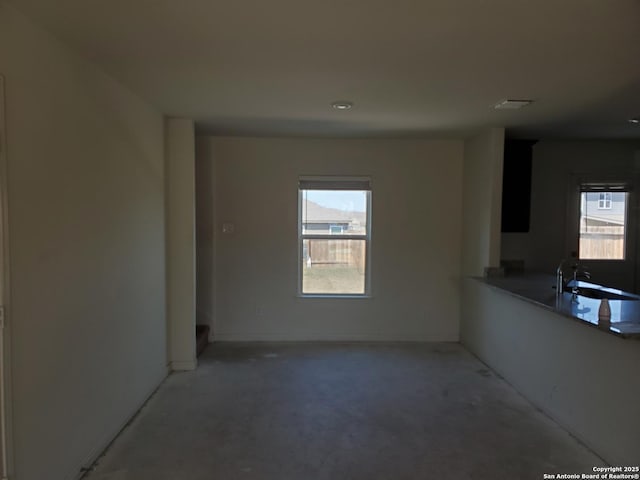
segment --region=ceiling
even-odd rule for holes
[[[194,118],[199,131],[220,135],[377,137],[441,137],[465,135],[483,127],[505,126],[513,137],[547,137],[640,138],[640,125],[629,124],[628,118],[640,116],[640,0],[322,0],[12,0],[13,4],[165,113]],[[504,98],[530,98],[536,102],[520,110],[498,111],[491,107]],[[354,102],[352,110],[336,111],[329,105],[337,99]]]

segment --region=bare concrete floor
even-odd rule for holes
[[[87,478],[91,480],[273,480],[543,479],[543,473],[588,473],[602,461],[524,399],[458,344],[401,344],[345,345],[299,344],[279,345],[251,344],[209,345],[196,371],[171,375],[133,423],[123,432]]]

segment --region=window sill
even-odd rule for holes
[[[307,299],[371,299],[372,295],[365,294],[365,295],[340,294],[298,294],[296,298]]]
[[[579,258],[581,259],[576,259],[580,262],[586,263],[591,262],[624,262],[628,260],[626,259],[614,259],[594,258]]]

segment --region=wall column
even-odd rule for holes
[[[482,276],[486,267],[500,267],[500,258],[502,183],[505,128],[491,128],[466,141],[464,145],[463,203],[462,275]]]
[[[169,365],[172,370],[191,370],[197,367],[195,337],[195,137],[193,120],[178,118],[165,118],[166,183],[167,201],[166,207],[167,265],[167,291],[168,351]]]

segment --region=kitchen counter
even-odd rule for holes
[[[542,410],[611,465],[637,465],[639,456],[640,415],[636,414],[640,395],[640,379],[635,368],[640,362],[640,301],[626,300],[610,301],[613,317],[610,326],[597,326],[598,300],[577,296],[578,303],[571,303],[571,293],[564,293],[556,304],[554,275],[525,274],[500,278],[466,278],[462,281],[461,330],[460,336],[462,344],[512,385],[533,404]],[[583,286],[597,288],[590,284],[582,282]],[[623,293],[608,288],[610,293]]]
[[[578,287],[593,288],[616,294],[629,296],[638,300],[609,300],[611,312],[611,320],[607,323],[599,322],[598,315],[601,300],[565,292],[560,297],[556,297],[555,286],[555,276],[544,274],[530,274],[509,275],[504,277],[473,277],[478,281],[526,301],[555,312],[586,325],[620,337],[640,339],[640,296],[619,290],[605,287],[588,282],[578,281]]]

